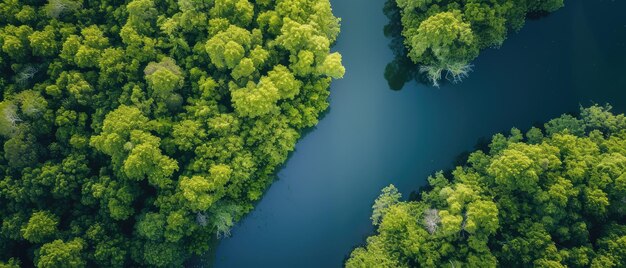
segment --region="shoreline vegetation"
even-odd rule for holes
[[[0,3],[0,178],[0,266],[74,267],[181,266],[189,257],[207,252],[216,237],[228,236],[230,228],[251,210],[274,179],[277,168],[284,163],[302,133],[316,125],[320,116],[328,107],[330,80],[341,78],[345,72],[340,54],[329,51],[339,32],[339,19],[334,17],[329,0],[178,0],[141,0],[117,1],[50,0],[43,2],[7,0]]]
[[[531,265],[539,267],[622,267],[626,265],[626,208],[626,116],[612,114],[610,105],[581,108],[580,116],[563,115],[546,123],[542,129],[534,127],[524,134],[514,127],[508,136],[495,134],[487,150],[479,150],[470,154],[465,165],[457,166],[450,174],[439,172],[428,178],[429,185],[415,197],[408,201],[400,201],[401,195],[393,185],[384,188],[373,204],[372,223],[377,229],[377,234],[369,237],[365,245],[354,250],[346,262],[346,267],[494,267],[513,267]]]
[[[396,58],[400,55],[408,57],[417,66],[418,70],[412,71],[424,75],[433,86],[438,87],[443,79],[454,83],[458,83],[468,76],[473,67],[471,63],[483,49],[493,47],[497,48],[501,46],[509,33],[519,31],[523,26],[528,15],[536,18],[563,7],[563,0],[504,0],[500,1],[420,0],[395,0],[396,7],[391,3],[386,4],[385,13],[391,20],[399,18],[400,22],[391,22],[385,31],[388,35],[394,36],[396,30],[389,27],[401,27],[401,33],[404,45],[408,49],[406,53],[396,53]],[[400,60],[396,60],[387,66],[385,76],[395,81],[389,83],[393,90],[399,89],[403,83],[398,79],[408,79],[412,72],[401,70],[402,66],[411,66]]]
[[[0,0],[0,267],[189,267],[214,260],[219,239],[230,235],[231,228],[254,209],[294,150],[296,145],[329,111],[330,82],[345,75],[341,54],[330,51],[340,32],[340,19],[333,15],[330,0]],[[452,170],[433,174],[426,185],[405,201],[394,184],[384,188],[373,204],[371,220],[376,232],[359,247],[355,247],[344,263],[346,267],[626,267],[626,115],[613,113],[608,105],[581,107],[578,116],[565,114],[525,133],[513,127],[508,134],[497,134],[470,153]],[[564,6],[564,0],[387,0],[383,11],[390,21],[384,30],[395,56],[383,73],[391,89],[398,90],[410,79],[428,80],[436,88],[445,80],[457,84],[472,72],[472,61],[486,48],[499,48],[511,32],[519,31],[528,19],[538,19]]]

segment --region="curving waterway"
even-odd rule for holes
[[[514,126],[525,129],[566,112],[577,112],[579,105],[611,102],[618,113],[626,110],[626,0],[566,0],[566,7],[546,17],[531,21],[518,33],[511,33],[501,49],[488,49],[474,62],[475,70],[461,85],[445,85],[438,89],[411,81],[398,91],[390,90],[384,75],[385,66],[395,57],[389,48],[390,40],[383,35],[383,27],[389,22],[382,10],[386,0],[331,0],[335,14],[342,18],[342,31],[334,49],[341,53],[347,70],[345,78],[332,83],[331,108],[316,128],[303,138],[274,183],[254,210],[232,230],[232,237],[220,241],[213,267],[340,267],[354,246],[363,243],[366,237],[374,232],[369,220],[372,203],[384,186],[393,183],[408,197],[409,193],[423,185],[427,176],[437,170],[451,168],[458,155],[473,148],[479,140]]]

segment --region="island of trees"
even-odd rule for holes
[[[400,201],[401,195],[393,185],[385,188],[373,205],[372,223],[377,227],[377,234],[368,238],[365,246],[355,249],[346,263],[347,267],[604,267],[626,267],[626,116],[612,114],[609,106],[594,106],[581,109],[580,118],[564,115],[545,124],[543,128],[532,128],[525,135],[515,127],[507,136],[500,134],[494,136],[488,148],[471,153],[465,164],[445,173],[440,172],[429,178],[429,189],[423,191],[416,200]]]
[[[315,125],[321,112],[328,108],[329,82],[344,75],[340,55],[329,51],[339,32],[339,19],[333,17],[329,0],[137,0],[115,1],[59,0],[37,1],[3,0],[0,4],[0,266],[75,267],[180,266],[189,256],[207,251],[210,239],[228,234],[232,225],[250,210],[273,180],[276,168],[284,162],[304,129]]]
[[[412,61],[420,66],[420,72],[424,73],[433,85],[438,86],[440,80],[444,77],[453,82],[458,82],[466,76],[471,69],[471,62],[478,56],[480,51],[486,48],[501,46],[506,38],[509,31],[518,31],[523,27],[527,14],[541,14],[554,11],[564,6],[563,0],[491,0],[487,1],[479,0],[395,0],[400,10],[400,14],[405,46],[408,50],[408,56]]]

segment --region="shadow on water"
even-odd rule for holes
[[[370,220],[372,203],[383,187],[393,183],[409,199],[408,192],[426,184],[425,179],[435,171],[449,169],[464,162],[467,154],[454,158],[462,151],[474,151],[477,143],[483,149],[497,131],[509,132],[514,125],[524,132],[535,122],[541,124],[564,113],[577,110],[579,104],[589,106],[591,100],[600,103],[611,102],[620,113],[626,110],[626,56],[626,20],[621,11],[626,10],[626,1],[597,1],[571,0],[563,10],[552,14],[538,23],[531,21],[518,33],[514,33],[500,49],[486,49],[475,62],[479,68],[460,85],[439,90],[416,84],[412,73],[399,73],[401,64],[391,65],[387,75],[383,76],[385,66],[394,59],[389,46],[391,39],[382,35],[382,30],[390,20],[385,14],[393,15],[388,6],[383,14],[384,0],[363,4],[363,0],[331,0],[334,12],[344,19],[341,36],[334,50],[341,53],[349,75],[332,84],[332,109],[315,130],[299,142],[297,150],[270,189],[249,216],[234,228],[232,237],[221,241],[214,267],[297,267],[301,268],[340,267],[355,245],[364,244],[368,235],[375,234]],[[386,77],[392,78],[396,89],[406,87],[401,91],[388,90]],[[392,34],[394,26],[387,26],[385,33]],[[403,52],[402,41],[395,41],[399,48]],[[483,142],[477,142],[479,137],[485,137]]]
[[[211,268],[215,267],[215,263],[217,256],[217,251],[220,239],[214,236],[213,236],[209,242],[209,250],[201,254],[196,254],[184,263],[184,267],[189,268]],[[299,136],[299,141],[311,133],[316,130],[317,126],[312,126],[300,130]],[[282,170],[287,167],[288,160],[275,168],[274,173],[274,182],[280,179],[278,173]],[[318,116],[319,121],[323,120],[331,111],[331,106],[322,111]],[[295,147],[293,150],[288,153],[287,159],[290,159],[296,151]],[[269,186],[264,190],[263,195],[265,195],[269,190]],[[254,203],[255,208],[261,200],[259,200]],[[240,225],[242,221],[237,221],[236,225]],[[327,100],[330,102],[330,99]]]
[[[219,241],[216,237],[212,237],[208,244],[209,244],[209,251],[206,252],[200,255],[195,255],[184,263],[184,267],[189,268],[212,268],[216,258],[216,252]]]
[[[500,134],[507,136],[511,135],[513,130],[515,127],[511,129],[504,129],[498,132],[496,132],[491,136],[482,136],[477,139],[472,149],[464,151],[455,156],[450,168],[443,170],[433,170],[430,173],[432,177],[440,171],[445,177],[449,179],[453,178],[453,171],[458,167],[464,167],[468,165],[469,158],[472,153],[480,151],[486,154],[489,154],[491,144],[495,135]],[[434,188],[428,183],[426,183],[418,187],[418,189],[411,191],[408,198],[408,201],[420,201],[422,193],[430,191]],[[532,128],[539,128],[545,135],[546,129],[545,124],[548,122],[535,122],[529,128],[519,129],[526,140],[526,133]],[[570,111],[562,113],[576,117],[580,117],[580,111]],[[597,105],[597,103],[592,103],[589,105]]]
[[[404,38],[402,35],[402,29],[400,11],[395,0],[387,0],[384,6],[383,11],[386,16],[389,20],[389,22],[384,28],[384,35],[391,40],[389,46],[394,55],[394,60],[387,64],[384,72],[384,76],[389,85],[390,89],[397,91],[402,89],[406,83],[414,80],[420,82],[419,70],[418,66],[411,61],[407,56],[408,52],[404,44]]]
[[[388,46],[393,53],[394,59],[386,65],[384,72],[384,76],[391,90],[398,91],[402,89],[406,83],[413,81],[417,83],[431,87],[431,83],[427,79],[426,75],[419,71],[419,66],[410,60],[408,56],[408,51],[404,43],[405,39],[402,35],[402,29],[400,9],[397,5],[396,0],[387,0],[383,8],[383,12],[389,20],[388,24],[384,28],[384,35],[391,40]],[[448,81],[444,79],[439,83],[446,84]]]
[[[387,0],[383,8],[383,12],[389,20],[388,24],[384,28],[384,35],[391,40],[388,46],[393,53],[394,59],[386,65],[384,72],[384,76],[391,90],[398,91],[402,89],[406,83],[413,81],[427,86],[431,85],[425,76],[419,70],[419,66],[410,60],[408,56],[408,51],[404,43],[405,39],[402,33],[402,29],[400,9],[397,5],[396,0]],[[532,12],[527,14],[526,20],[539,20],[549,16],[551,12]],[[442,83],[447,83],[446,79],[442,79]]]

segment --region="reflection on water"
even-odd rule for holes
[[[321,120],[316,129],[300,140],[295,151],[255,209],[231,231],[233,236],[220,241],[214,264],[216,268],[243,267],[301,268],[340,267],[353,247],[363,243],[373,232],[370,218],[372,203],[382,188],[392,183],[409,199],[410,192],[424,185],[427,177],[437,170],[445,170],[464,160],[461,152],[474,150],[480,136],[487,142],[495,132],[507,131],[514,126],[523,130],[567,112],[576,112],[580,105],[611,102],[617,112],[626,112],[626,19],[626,0],[568,0],[565,8],[537,21],[529,20],[520,32],[511,34],[500,49],[485,49],[474,63],[479,67],[461,84],[443,84],[440,90],[415,82],[415,66],[406,69],[400,61],[392,64],[384,77],[385,66],[397,58],[389,48],[390,41],[403,44],[383,36],[383,29],[390,21],[381,10],[388,0],[331,0],[334,13],[343,19],[341,33],[334,49],[342,54],[347,71],[344,79],[333,81],[331,89],[331,111]],[[389,90],[390,80],[394,89],[405,88],[400,91]],[[388,26],[385,33],[392,32],[393,26]],[[412,70],[402,74],[401,69]]]
[[[425,74],[419,71],[420,66],[412,62],[408,57],[408,51],[404,43],[405,39],[402,33],[402,29],[400,9],[397,5],[396,0],[386,0],[383,10],[383,12],[389,20],[388,24],[384,26],[384,35],[390,39],[389,46],[394,56],[393,60],[386,65],[384,75],[390,89],[397,91],[402,89],[407,82],[414,81],[422,85],[431,86]],[[529,21],[542,19],[549,16],[552,13],[543,11],[541,12],[534,12],[527,14],[526,19]],[[451,79],[447,74],[439,83],[443,85],[447,83],[451,83]]]
[[[384,7],[383,11],[389,20],[389,23],[384,28],[384,35],[391,40],[389,46],[394,55],[394,59],[385,66],[384,76],[388,83],[390,89],[395,90],[401,90],[407,82],[414,80],[420,82],[419,72],[418,66],[411,61],[407,56],[408,52],[404,44],[404,38],[401,33],[402,29],[400,11],[395,0],[387,0]]]

